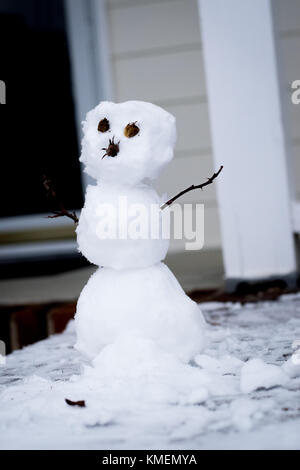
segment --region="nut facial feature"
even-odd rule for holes
[[[117,143],[114,142],[114,137],[111,139],[109,139],[109,146],[106,148],[101,148],[107,152],[103,155],[102,159],[107,156],[114,157],[116,157],[119,152],[119,147],[120,141]]]
[[[110,124],[107,118],[105,118],[101,120],[98,125],[98,131],[102,133],[104,133],[110,130]]]
[[[137,127],[136,122],[132,122],[134,123],[130,123],[125,127],[124,131],[124,135],[128,138],[131,138],[136,136],[139,132],[140,130],[138,126]]]

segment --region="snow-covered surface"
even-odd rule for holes
[[[0,448],[66,449],[129,449],[138,448],[193,449],[255,448],[260,449],[300,449],[300,367],[290,359],[294,351],[292,344],[300,338],[300,296],[286,296],[278,301],[242,306],[238,304],[202,304],[201,308],[206,317],[210,343],[204,351],[196,356],[193,365],[184,365],[168,354],[162,355],[153,342],[128,336],[121,337],[111,346],[106,347],[97,358],[93,367],[87,364],[73,348],[75,342],[74,323],[70,324],[66,332],[14,353],[8,357],[6,365],[0,367]],[[86,401],[86,408],[69,407],[65,404],[64,398]]]

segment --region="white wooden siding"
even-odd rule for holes
[[[300,0],[273,0],[274,15],[275,21],[275,31],[278,41],[278,46],[279,62],[282,68],[281,71],[283,81],[282,86],[283,99],[287,106],[288,116],[287,127],[288,137],[292,143],[292,150],[294,175],[295,193],[297,200],[300,201],[300,105],[291,104],[291,83],[295,80],[300,79]]]
[[[162,2],[154,3],[150,1],[137,4],[130,8],[122,8],[122,0],[116,4],[117,8],[112,8],[110,16],[112,35],[112,44],[115,55],[124,54],[124,55],[135,54],[140,54],[144,57],[145,51],[151,51],[155,50],[159,53],[166,48],[173,48],[196,44],[199,45],[199,33],[198,18],[195,14],[195,2],[187,1],[175,1]],[[170,24],[172,27],[165,27]]]
[[[197,0],[108,0],[108,10],[115,92],[115,101],[138,99],[153,102],[163,107],[176,116],[178,135],[174,161],[166,168],[155,186],[161,194],[166,193],[171,196],[187,186],[201,182],[211,175],[213,168],[208,112],[201,45]],[[219,247],[221,243],[215,188],[211,186],[202,192],[191,192],[181,199],[182,203],[199,201],[205,203],[205,248]],[[171,250],[178,251],[183,250],[183,241],[171,243]]]

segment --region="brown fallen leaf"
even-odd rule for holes
[[[68,399],[65,399],[65,402],[70,406],[72,406],[85,407],[86,405],[84,400],[77,401],[75,402]]]

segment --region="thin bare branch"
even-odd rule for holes
[[[47,216],[47,218],[50,218],[67,217],[74,221],[75,225],[79,222],[78,218],[75,212],[71,212],[67,211],[62,203],[58,200],[56,192],[53,185],[52,181],[44,175],[43,178],[43,185],[47,193],[47,197],[52,199],[59,205],[60,209],[59,211],[52,211],[52,215]]]
[[[180,197],[189,192],[193,190],[200,189],[202,190],[205,186],[212,184],[213,182],[219,175],[223,169],[223,165],[222,165],[217,172],[212,175],[207,181],[199,185],[192,185],[179,193],[173,197],[161,206],[161,210],[165,209],[173,203]]]

